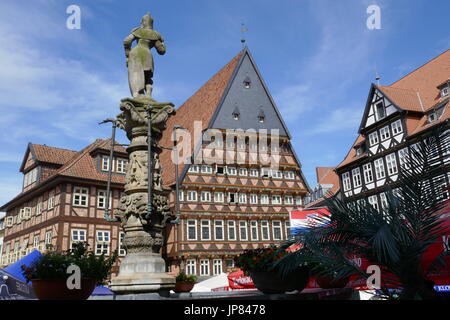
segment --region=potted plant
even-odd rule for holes
[[[176,281],[175,288],[173,289],[175,293],[189,292],[191,291],[195,284],[197,279],[195,275],[186,275],[183,271],[181,272],[180,272],[176,278]]]
[[[51,251],[47,252],[37,259],[32,262],[30,266],[22,265],[22,271],[28,282],[31,282],[36,295],[41,300],[84,300],[88,298],[94,290],[96,285],[101,285],[106,280],[117,257],[117,252],[114,252],[112,256],[108,258],[103,255],[97,256],[91,251],[87,250],[88,244],[84,243],[78,243],[73,245],[73,249],[63,252]],[[72,273],[67,269],[72,265],[79,267],[81,275],[80,284],[80,288],[69,289],[67,282],[68,278]]]
[[[258,289],[264,293],[270,294],[277,293],[283,293],[287,291],[292,291],[296,290],[301,291],[306,287],[309,277],[309,268],[305,265],[299,265],[290,272],[284,275],[280,274],[275,264],[278,261],[286,255],[286,251],[280,249],[274,246],[266,248],[260,248],[251,250],[247,250],[242,254],[235,258],[235,265],[243,270],[245,274],[249,275]]]

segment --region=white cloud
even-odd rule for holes
[[[313,130],[307,132],[306,135],[312,134],[331,133],[340,131],[348,129],[353,130],[357,130],[362,116],[362,112],[354,108],[339,108],[341,109],[336,109],[329,113],[329,116],[323,117],[315,126]]]

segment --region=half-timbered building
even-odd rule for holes
[[[34,250],[43,251],[50,246],[58,250],[67,250],[76,242],[87,242],[92,250],[99,255],[103,253],[108,255],[117,249],[120,257],[124,255],[125,251],[121,244],[121,233],[118,223],[111,223],[104,220],[104,210],[106,205],[106,188],[109,165],[109,153],[111,140],[98,139],[80,152],[30,143],[27,148],[20,170],[23,174],[23,188],[21,193],[0,208],[0,210],[6,212],[5,221],[5,233],[1,264],[6,265],[14,262]],[[124,185],[125,168],[127,163],[127,154],[124,148],[116,146],[112,166],[112,186],[109,206],[113,208],[117,207]]]
[[[180,203],[180,223],[171,225],[168,229],[167,238],[168,242],[166,255],[172,272],[184,268],[187,273],[204,277],[215,275],[233,268],[233,258],[244,250],[280,243],[289,236],[289,211],[303,206],[303,198],[309,190],[306,180],[302,173],[300,163],[291,144],[291,136],[248,49],[245,48],[205,84],[177,110],[177,114],[168,120],[166,133],[161,142],[166,148],[174,145],[172,135],[175,126],[183,127],[175,131],[178,136],[191,137],[192,153],[182,154],[179,148],[180,159],[189,158],[191,163],[179,163]],[[173,189],[176,182],[173,153],[166,149],[161,156],[164,182]],[[277,159],[269,163],[259,156],[267,151]],[[214,140],[209,136],[214,131]],[[182,144],[177,142],[177,149]]]
[[[366,201],[376,208],[380,208],[386,204],[386,197],[385,193],[388,187],[394,189],[399,183],[399,176],[400,170],[408,170],[407,160],[412,148],[416,148],[427,139],[432,139],[430,135],[433,128],[440,126],[447,128],[450,114],[449,98],[450,60],[450,49],[443,53],[392,84],[387,86],[375,84],[371,85],[365,109],[358,132],[359,135],[345,158],[336,169],[340,179],[341,191],[346,201]],[[445,187],[449,186],[449,174],[439,174],[428,179],[437,189],[442,191],[442,197],[448,197]],[[435,166],[442,168],[448,168],[448,163],[450,150],[440,146],[435,158]]]

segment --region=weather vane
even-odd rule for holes
[[[244,23],[241,23],[241,33],[242,35],[241,42],[244,48],[246,40],[244,36],[244,33],[247,32],[248,32],[248,28],[246,27]]]

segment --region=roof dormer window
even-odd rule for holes
[[[243,84],[245,89],[250,89],[251,85],[251,81],[249,77],[248,76],[244,79]]]
[[[428,114],[428,122],[431,123],[432,123],[436,121],[438,117],[437,116],[436,111],[434,111]]]
[[[384,106],[382,102],[380,102],[376,104],[376,110],[378,118],[379,119],[380,119],[384,118],[386,114],[385,115],[385,110]]]
[[[260,110],[259,114],[258,115],[258,122],[263,123],[264,123],[265,119],[265,115],[263,111],[264,110]]]
[[[449,86],[447,86],[441,89],[441,97],[445,97],[449,95],[450,94],[450,90]]]
[[[240,112],[237,106],[236,106],[232,114],[234,120],[239,120],[240,116]]]

